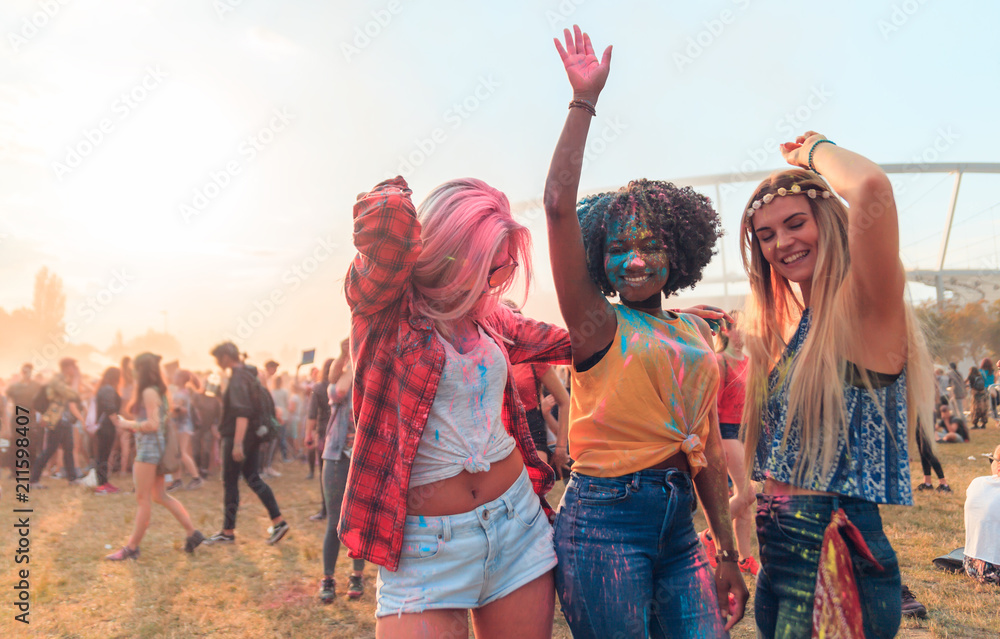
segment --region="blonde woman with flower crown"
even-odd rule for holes
[[[890,181],[877,164],[811,131],[780,147],[784,159],[795,168],[773,174],[756,188],[744,212],[741,227],[741,252],[752,285],[743,324],[750,359],[744,417],[748,469],[765,487],[758,497],[757,524],[761,563],[755,598],[755,619],[760,637],[850,636],[893,637],[901,616],[901,583],[896,555],[882,530],[878,504],[912,505],[908,448],[916,423],[930,424],[931,366],[922,335],[904,299],[905,274],[899,258],[898,220]]]

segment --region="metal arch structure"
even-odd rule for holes
[[[888,174],[953,174],[954,179],[935,269],[929,270],[913,269],[907,272],[908,280],[935,287],[938,304],[944,304],[946,291],[952,293],[954,299],[965,301],[994,301],[1000,299],[1000,270],[944,270],[963,174],[1000,174],[1000,163],[898,163],[879,165]],[[779,169],[714,174],[670,180],[678,186],[701,187],[714,186],[716,207],[721,207],[721,185],[759,182]],[[723,284],[725,298],[730,298],[728,284],[746,283],[745,275],[728,273],[724,248],[720,245],[723,274],[722,278],[706,278],[702,283]],[[512,209],[515,213],[524,213],[541,208],[541,202],[537,200],[517,203]],[[616,190],[615,187],[581,192],[580,197]]]

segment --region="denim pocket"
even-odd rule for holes
[[[427,559],[435,557],[444,546],[443,540],[437,536],[424,534],[422,535],[406,536],[403,542],[401,552],[401,559]]]
[[[783,510],[773,511],[768,515],[773,529],[783,538],[788,541],[799,544],[821,545],[826,526],[829,522],[829,516],[823,516],[815,512],[785,512]]]
[[[514,517],[518,523],[526,529],[531,529],[536,522],[542,510],[539,499],[532,499],[527,507],[522,509],[514,508]]]
[[[603,484],[592,482],[579,490],[578,498],[581,503],[592,505],[607,505],[620,503],[629,498],[631,493],[629,484],[616,484],[609,483]]]

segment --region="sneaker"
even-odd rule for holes
[[[265,472],[269,477],[276,478],[281,477],[282,473],[270,467],[266,469],[265,468]]]
[[[348,599],[357,599],[362,596],[364,589],[364,582],[362,576],[350,575],[347,593]]]
[[[221,531],[206,539],[204,543],[208,544],[231,543],[235,542],[235,535],[230,535]]]
[[[752,555],[738,562],[739,568],[742,573],[749,574],[753,576],[757,576],[759,569],[759,565],[757,561]]]
[[[120,490],[109,483],[96,487],[94,491],[95,494],[112,494],[120,492]]]
[[[946,493],[950,494],[954,492],[953,491],[948,484],[941,484],[937,487],[936,492],[942,493]]]
[[[132,549],[127,546],[123,546],[120,550],[106,556],[104,560],[113,561],[117,561],[134,560],[138,559],[140,553],[138,548]]]
[[[185,547],[185,552],[192,554],[196,547],[206,541],[205,536],[200,531],[196,530],[186,538]]]
[[[195,477],[197,478],[192,479],[186,487],[186,490],[195,490],[201,488],[204,482],[200,477]]]
[[[267,542],[269,545],[273,545],[282,539],[286,535],[290,528],[286,521],[282,520],[280,523],[269,528],[270,536]]]
[[[171,492],[183,487],[183,483],[181,479],[176,479],[170,484],[166,488],[167,492]]]
[[[322,579],[321,589],[319,595],[320,598],[323,603],[331,603],[335,598],[335,579],[331,577],[326,577]]]
[[[309,517],[309,521],[324,521],[327,519],[327,515],[324,511],[320,511]]]
[[[917,600],[906,585],[902,585],[902,617],[909,617],[926,618],[927,614],[926,607]]]
[[[921,483],[917,488],[918,491],[930,491],[934,489],[933,485],[929,483]]]
[[[708,529],[706,529],[698,534],[699,539],[705,547],[709,564],[714,569],[717,565],[716,554],[717,556],[717,549]]]

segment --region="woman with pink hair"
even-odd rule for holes
[[[477,179],[458,179],[439,186],[415,210],[406,181],[398,176],[359,196],[354,209],[354,241],[358,251],[346,279],[346,296],[352,311],[351,353],[355,368],[353,405],[357,430],[339,528],[340,538],[353,556],[380,565],[377,584],[377,637],[468,636],[468,610],[477,636],[551,637],[554,609],[552,511],[542,496],[553,486],[553,470],[538,458],[510,367],[520,363],[569,363],[570,346],[566,330],[525,318],[499,303],[520,271],[527,290],[531,255],[529,230],[513,220],[506,195]]]

